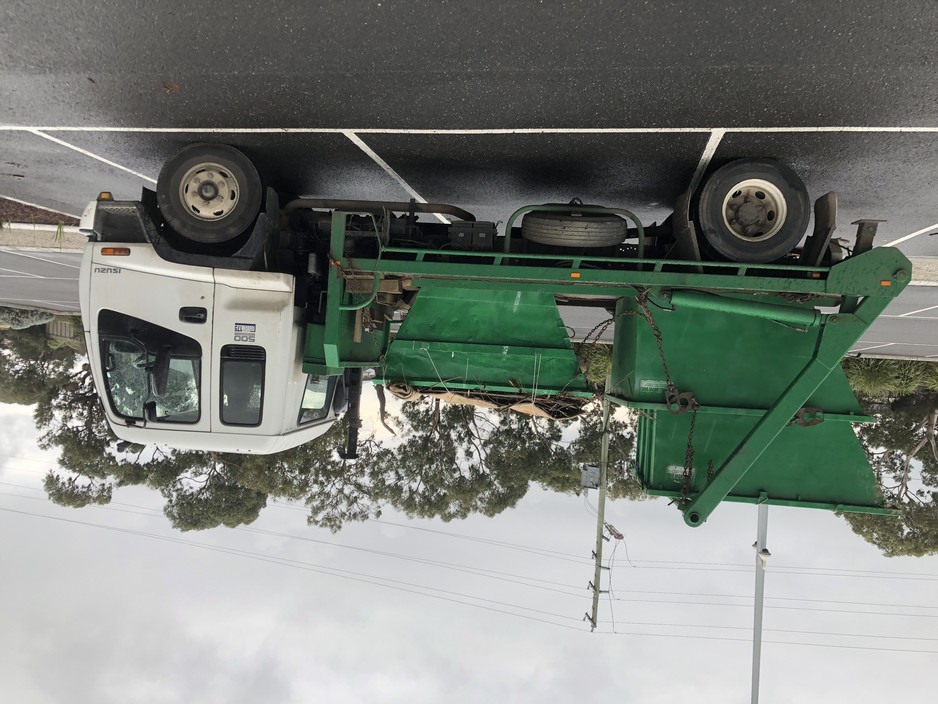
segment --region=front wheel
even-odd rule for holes
[[[736,160],[720,168],[709,177],[701,190],[697,203],[696,219],[706,243],[721,256],[731,261],[746,263],[766,263],[778,260],[792,251],[804,236],[810,216],[810,200],[803,182],[790,168],[774,160]]]
[[[199,244],[217,244],[227,242],[239,236],[251,226],[259,211],[262,193],[261,181],[257,171],[249,159],[234,147],[218,144],[192,144],[180,150],[164,164],[157,181],[157,194],[160,210],[165,220],[179,235]]]

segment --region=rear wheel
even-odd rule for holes
[[[626,236],[627,225],[625,221],[614,215],[583,215],[541,212],[534,211],[525,215],[522,221],[522,235],[524,239],[540,244],[560,247],[577,248],[597,248],[615,246],[623,242]]]
[[[180,150],[164,164],[157,182],[157,194],[160,210],[165,220],[178,234],[191,241],[203,244],[219,244],[235,239],[249,228],[259,212],[262,195],[261,181],[257,171],[249,159],[238,150],[226,145],[214,144],[193,144]]]
[[[709,177],[701,190],[697,203],[696,219],[706,243],[717,253],[728,260],[747,263],[766,263],[780,259],[792,251],[805,234],[810,214],[810,201],[806,188],[798,176],[787,166],[772,160],[736,160],[720,168]]]

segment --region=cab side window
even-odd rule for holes
[[[240,426],[258,426],[262,422],[266,357],[265,349],[257,346],[239,345],[225,345],[221,351],[220,367],[221,383],[220,416],[222,424]]]
[[[98,328],[106,396],[113,412],[130,421],[140,420],[176,423],[197,423],[200,417],[201,403],[201,347],[197,341],[180,333],[144,320],[110,310],[103,310],[99,313]]]

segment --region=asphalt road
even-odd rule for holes
[[[204,5],[180,2],[11,0],[0,9],[0,194],[76,215],[102,189],[130,199],[153,185],[164,160],[187,142],[216,141],[238,145],[253,159],[270,186],[300,195],[374,199],[449,201],[497,222],[523,204],[571,199],[629,207],[646,222],[662,219],[689,181],[736,157],[773,156],[792,165],[815,198],[832,189],[839,194],[839,237],[852,238],[851,220],[883,218],[877,243],[894,244],[910,255],[938,255],[938,141],[938,4],[926,2],[881,3],[871,7],[828,0],[805,5],[797,2],[602,2],[517,4],[416,1],[309,3],[232,1],[206,19]],[[938,338],[931,330],[930,292],[909,290],[864,341],[868,348],[903,354],[926,351]],[[51,276],[42,285],[28,277],[1,280],[12,298],[62,303],[68,276]],[[50,17],[69,29],[69,44],[45,40]]]
[[[81,255],[76,253],[45,251],[19,251],[0,248],[0,303],[49,309],[59,312],[78,312],[78,267]],[[889,307],[854,348],[853,352],[893,356],[938,357],[938,337],[934,334],[938,321],[938,286],[910,286]],[[573,329],[575,338],[582,339],[596,325],[609,317],[605,311],[593,308],[563,308],[562,313],[565,323]],[[611,342],[613,330],[611,326],[601,339]]]
[[[76,214],[100,189],[133,198],[157,176],[161,163],[182,144],[203,140],[235,143],[257,161],[270,184],[303,195],[400,200],[414,193],[430,201],[453,201],[485,219],[503,220],[519,205],[572,198],[632,208],[646,221],[660,219],[693,175],[740,156],[777,156],[800,172],[814,197],[833,189],[840,194],[842,234],[857,217],[885,218],[880,243],[911,237],[899,245],[909,254],[938,254],[938,179],[933,178],[938,158],[938,5],[927,2],[878,3],[873,6],[822,0],[807,7],[797,2],[558,2],[524,3],[412,1],[311,3],[231,1],[206,18],[204,5],[183,2],[12,0],[0,8],[0,194]],[[69,29],[69,42],[44,41],[50,16]]]
[[[78,278],[81,254],[43,250],[24,251],[0,248],[0,304],[49,310],[59,313],[79,313]]]

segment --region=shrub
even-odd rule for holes
[[[7,327],[17,330],[20,330],[39,325],[43,325],[53,320],[54,315],[46,311],[35,310],[31,309],[21,309],[9,307],[0,307],[0,326]]]

